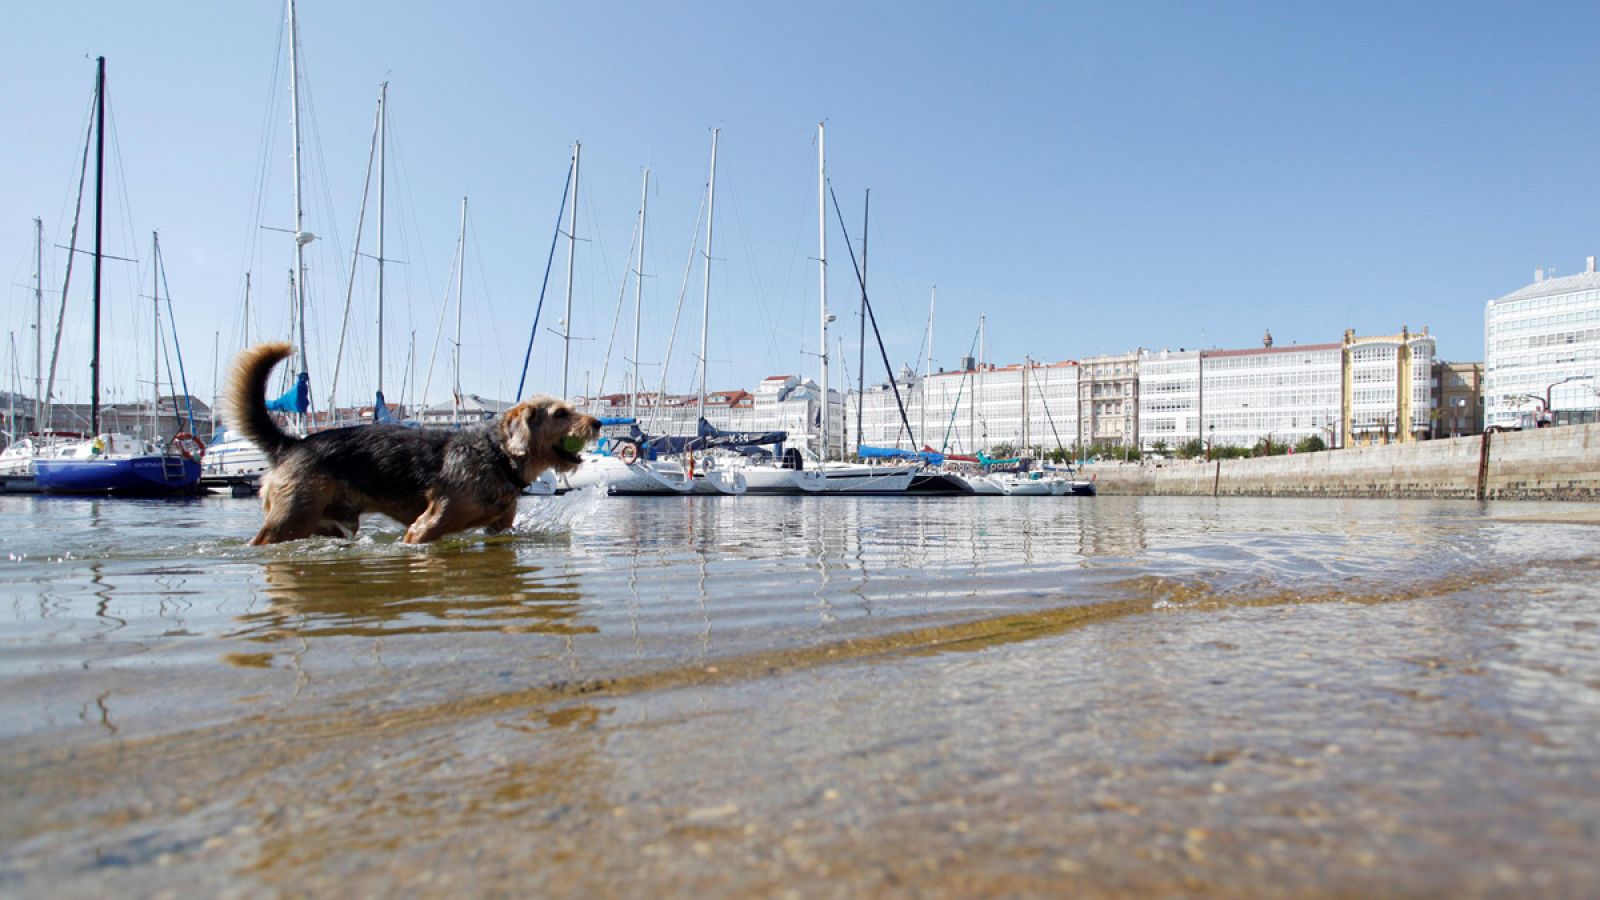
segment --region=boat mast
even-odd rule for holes
[[[709,297],[711,281],[715,182],[717,145],[719,130],[714,128],[712,135],[711,161],[708,187],[704,282],[699,375],[699,394],[697,408],[696,434],[698,434],[699,421],[704,419],[705,407],[709,312]]]
[[[982,404],[986,402],[983,390],[985,385],[984,371],[985,367],[984,358],[986,354],[986,317],[980,314],[980,329],[978,369],[976,382],[977,386],[975,393],[974,414],[984,426],[983,438],[987,438],[986,429],[986,417],[977,411]],[[982,450],[985,444],[979,442],[979,433],[975,430],[973,434],[975,446]]]
[[[35,356],[35,401],[34,408],[35,430],[44,432],[44,425],[40,420],[43,403],[43,364],[42,347],[43,343],[42,296],[42,249],[43,235],[42,218],[34,218],[36,234],[35,298],[36,301],[35,322],[36,351]]]
[[[386,97],[388,81],[381,83],[378,107],[379,130],[378,151],[377,256],[376,261],[377,335],[376,403],[383,406],[384,340],[385,182],[386,116]],[[376,422],[380,411],[375,408],[373,417]]]
[[[821,451],[818,457],[823,461],[828,461],[830,448],[830,429],[827,344],[829,315],[827,302],[826,221],[825,209],[826,185],[824,139],[824,123],[818,123],[818,197],[819,219],[819,296],[820,418]]]
[[[924,436],[924,441],[927,442],[926,417],[928,402],[928,376],[932,373],[933,367],[932,353],[934,317],[937,289],[936,284],[932,289],[930,300],[930,310],[928,320],[928,331],[924,367],[919,383],[920,416],[919,429]]]
[[[863,431],[865,329],[867,317],[867,294],[866,287],[868,230],[870,207],[870,188],[866,188],[865,194],[861,266],[860,272],[861,282],[860,333],[858,348],[858,374],[856,443],[858,447],[865,442]],[[891,371],[887,374],[892,379],[895,373]]]
[[[1030,413],[1028,387],[1030,370],[1032,366],[1032,361],[1030,356],[1025,355],[1021,376],[1021,408],[1022,412],[1021,427],[1021,450],[1025,456],[1030,445]]]
[[[104,146],[105,103],[105,57],[97,57],[96,123],[95,241],[93,259],[93,317],[91,371],[92,393],[90,420],[90,435],[99,435],[99,421],[100,367],[102,264]]]
[[[457,277],[457,297],[454,370],[454,422],[459,425],[461,416],[462,398],[460,375],[462,336],[462,320],[464,277],[464,250],[466,230],[467,206],[467,199],[464,195],[461,206],[460,232],[458,242]]]
[[[638,412],[640,335],[642,311],[642,296],[643,264],[649,179],[650,171],[647,166],[643,172],[643,182],[641,192],[641,203],[639,217],[639,236],[637,260],[635,268],[636,284],[636,294],[633,351],[633,380],[629,414],[630,418],[637,418]]]
[[[294,273],[294,301],[299,332],[300,375],[308,372],[308,361],[305,319],[306,309],[304,247],[316,238],[304,229],[304,216],[302,204],[302,177],[298,87],[298,37],[295,10],[295,0],[287,0],[290,67],[289,77],[295,212],[294,217],[295,262]]]
[[[161,343],[159,285],[160,255],[158,232],[152,231],[152,276],[153,332],[152,371],[153,401],[151,409],[151,441],[156,439],[159,424],[160,348]]]
[[[249,333],[250,317],[251,285],[251,273],[247,271],[245,277],[243,321],[243,346],[246,348],[250,347]]]
[[[561,399],[566,400],[570,398],[569,379],[573,292],[576,235],[576,218],[578,203],[578,189],[581,142],[574,142],[571,169],[571,205],[569,214],[568,231],[569,245],[566,290],[565,317],[562,321],[563,355],[562,393]]]

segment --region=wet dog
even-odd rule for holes
[[[360,515],[377,511],[407,525],[404,541],[424,544],[445,535],[477,527],[504,530],[513,526],[518,495],[545,469],[570,473],[582,460],[569,446],[593,439],[600,425],[598,419],[577,413],[560,400],[542,396],[516,405],[488,423],[453,431],[436,431],[381,424],[331,429],[300,438],[283,433],[266,408],[266,381],[272,369],[293,351],[288,343],[267,343],[245,350],[234,363],[225,398],[225,411],[231,427],[259,447],[272,463],[261,489],[265,522],[251,544],[270,544],[313,536],[351,537],[358,531]]]

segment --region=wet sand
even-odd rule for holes
[[[1144,584],[1124,603],[1044,612],[609,681],[553,682],[399,708],[384,685],[212,726],[127,740],[13,741],[4,757],[6,891],[11,894],[196,893],[655,895],[670,893],[845,895],[1087,894],[1346,895],[1357,893],[1586,895],[1600,880],[1600,731],[1600,607],[1571,568],[1434,584],[1405,596],[1220,598]]]

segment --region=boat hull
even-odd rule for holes
[[[189,492],[195,490],[200,477],[200,464],[189,457],[153,455],[91,459],[35,459],[34,477],[38,490],[52,494],[158,496]]]
[[[747,486],[747,492],[754,494],[780,494],[817,493],[821,488],[821,476],[810,470],[800,470],[774,466],[752,465],[742,470]]]
[[[904,493],[917,473],[917,467],[845,465],[825,465],[814,469],[821,477],[820,493],[895,494]]]
[[[603,484],[608,494],[621,496],[640,495],[682,494],[692,490],[692,480],[676,465],[663,467],[641,460],[626,464],[616,457],[598,454],[583,454],[584,461],[577,471],[560,476],[560,491],[577,490]]]

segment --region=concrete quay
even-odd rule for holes
[[[1101,494],[1112,495],[1251,496],[1569,500],[1600,501],[1600,423],[1399,444],[1358,447],[1312,453],[1247,459],[1174,461],[1141,464],[1097,463],[1085,467]]]

